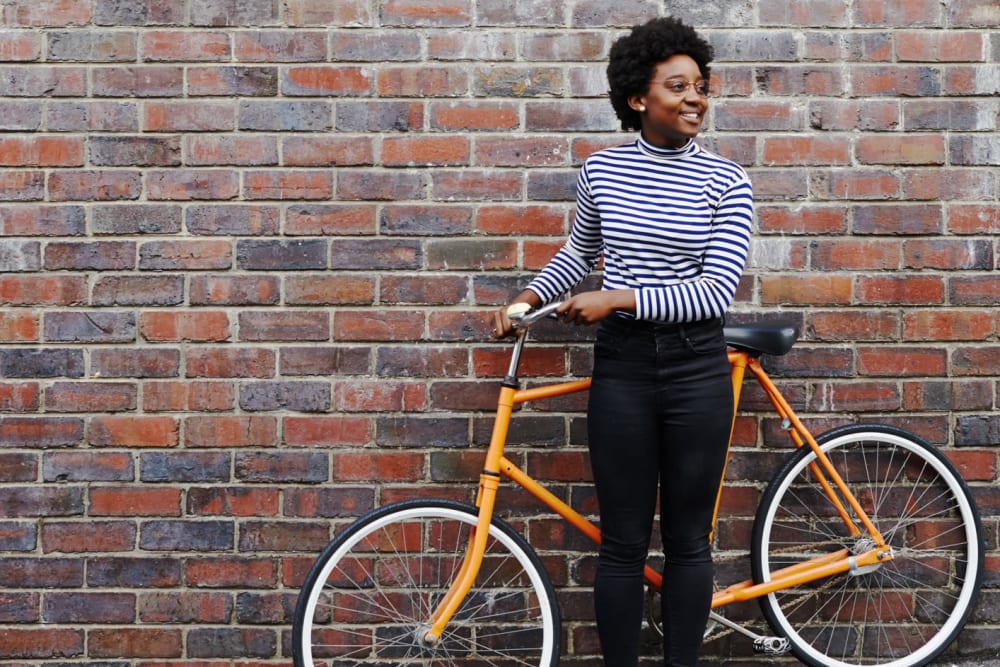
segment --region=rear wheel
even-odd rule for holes
[[[893,551],[893,560],[759,598],[762,610],[774,631],[788,638],[795,654],[806,663],[817,666],[864,665],[914,666],[929,663],[957,637],[973,608],[982,575],[984,556],[979,516],[966,485],[950,461],[933,446],[900,429],[878,425],[853,425],[831,430],[816,440]],[[852,537],[824,494],[809,466],[817,460],[810,447],[801,447],[767,487],[756,516],[751,550],[754,581],[767,582],[777,570],[845,547],[858,554],[875,546],[869,536]]]
[[[556,666],[559,656],[559,612],[552,585],[536,554],[520,535],[497,518],[492,522],[483,563],[472,589],[438,641],[430,646],[423,641],[429,616],[454,579],[477,524],[476,507],[444,500],[415,500],[391,504],[374,511],[352,523],[327,546],[309,572],[298,599],[293,628],[293,650],[296,667],[327,665],[538,665],[544,667]]]

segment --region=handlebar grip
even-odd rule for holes
[[[528,327],[538,321],[547,317],[554,316],[557,309],[561,306],[562,302],[554,302],[534,310],[527,304],[512,304],[507,310],[507,315],[513,322],[515,327],[523,329]]]

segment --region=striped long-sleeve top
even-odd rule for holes
[[[691,142],[681,149],[665,149],[648,144],[640,135],[633,143],[596,152],[587,159],[578,176],[576,217],[568,241],[527,287],[548,303],[578,285],[604,256],[603,290],[630,289],[636,291],[636,319],[669,322],[687,322],[723,316],[734,296],[747,258],[753,210],[752,188],[742,167]]]

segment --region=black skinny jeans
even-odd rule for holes
[[[594,596],[599,635],[605,662],[609,667],[636,667],[638,659],[643,608],[643,570],[649,545],[661,480],[661,531],[665,554],[663,595],[664,659],[667,666],[696,666],[714,588],[710,538],[715,503],[726,460],[733,410],[733,395],[721,319],[684,324],[651,324],[611,316],[598,327],[588,414],[590,456],[599,506],[602,542],[599,553]]]

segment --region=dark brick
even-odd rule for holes
[[[136,26],[166,24],[182,24],[185,20],[186,7],[169,2],[135,2],[131,0],[96,0],[93,12],[94,21],[97,25],[120,26]]]
[[[227,551],[234,545],[235,526],[232,521],[155,520],[144,523],[141,527],[139,539],[139,548],[150,551]]]
[[[80,205],[15,205],[5,204],[0,210],[0,231],[6,236],[76,236],[84,234],[86,230],[86,210]]]
[[[5,516],[14,517],[50,517],[82,515],[84,511],[84,493],[80,487],[63,487],[39,486],[37,487],[6,487],[0,490],[0,504],[4,509]]]
[[[233,605],[232,597],[229,593],[206,592],[183,592],[172,591],[141,594],[138,599],[139,620],[145,623],[223,624],[228,623],[232,617]]]
[[[422,245],[419,241],[402,239],[334,239],[331,244],[331,253],[330,268],[334,270],[382,270],[417,269],[421,267],[423,259]]]
[[[84,424],[82,419],[57,417],[2,417],[0,421],[0,445],[6,446],[29,447],[34,449],[41,448],[74,446],[80,444],[84,436]]]
[[[184,299],[184,276],[111,276],[98,279],[93,289],[93,301],[95,305],[108,306],[118,305],[137,306],[171,306],[181,304]]]
[[[273,410],[287,410],[301,412],[324,412],[330,409],[330,386],[328,382],[303,382],[259,382],[243,384],[240,388],[239,408],[249,412]]]
[[[188,208],[186,214],[186,226],[191,233],[205,235],[240,236],[252,236],[273,235],[278,233],[280,222],[280,212],[278,208],[264,205],[196,205]]]
[[[376,430],[378,443],[384,447],[468,447],[468,420],[464,418],[410,417],[380,417],[377,421]]]
[[[181,230],[183,210],[180,206],[174,205],[140,204],[113,205],[95,206],[93,210],[93,220],[94,232],[98,234],[175,234]]]
[[[40,594],[35,592],[29,593],[5,592],[0,594],[0,622],[7,624],[17,623],[18,624],[37,623],[40,618]]]
[[[291,596],[279,593],[239,593],[236,597],[236,603],[235,608],[236,618],[239,623],[250,625],[268,625],[288,623],[294,614],[294,601]]]
[[[330,318],[327,312],[299,311],[277,313],[273,312],[242,312],[239,317],[240,339],[246,341],[325,341],[330,339]]]
[[[273,551],[282,553],[303,551],[313,553],[317,553],[324,548],[329,540],[329,530],[325,524],[306,524],[288,521],[248,521],[241,525],[239,540],[239,548],[241,552]]]
[[[6,349],[0,350],[0,376],[7,378],[41,378],[62,377],[79,378],[84,376],[84,365],[83,352],[79,350],[61,349]]]
[[[230,478],[231,457],[228,452],[208,451],[204,452],[157,452],[145,453],[140,456],[140,480],[144,482],[227,482]]]
[[[52,32],[48,38],[48,56],[50,61],[124,62],[135,61],[137,57],[137,48],[135,34],[130,32],[75,31],[73,32]]]
[[[237,452],[235,466],[236,479],[246,482],[277,483],[282,482],[294,482],[307,483],[328,481],[329,475],[329,465],[327,453],[322,452]]]
[[[41,269],[41,245],[36,241],[11,239],[6,241],[0,248],[0,272],[35,272]]]
[[[260,131],[317,132],[329,130],[332,124],[332,109],[330,103],[313,101],[284,101],[280,102],[266,101],[242,101],[239,107],[238,129],[246,131]]]
[[[105,137],[96,136],[89,139],[89,154],[91,164],[102,166],[179,166],[181,162],[180,137],[148,137],[144,136],[132,137],[113,136]]]
[[[276,241],[255,240],[239,241],[237,245],[237,263],[240,268],[246,270],[268,270],[291,271],[327,269],[327,242],[322,239],[308,240]]]
[[[87,559],[87,570],[86,579],[89,586],[98,587],[143,589],[148,588],[177,587],[182,581],[180,563],[178,559],[161,557],[151,558],[125,557],[99,557]]]
[[[118,350],[94,350],[91,357],[91,368],[95,377],[110,378],[157,378],[178,377],[180,373],[180,351],[176,349],[120,349]]]
[[[276,656],[277,646],[277,637],[275,631],[233,628],[193,629],[188,635],[187,643],[189,655],[194,658],[270,658]]]
[[[45,265],[48,270],[106,271],[131,269],[135,267],[135,244],[131,242],[100,241],[90,243],[78,242],[54,243],[47,245],[45,253]]]
[[[83,592],[61,593],[53,592],[45,595],[42,611],[43,622],[68,624],[87,623],[129,623],[134,620],[136,597],[130,593],[91,593]]]
[[[85,561],[78,558],[47,557],[43,558],[0,558],[0,583],[6,588],[62,588],[81,587],[84,580]]]
[[[415,103],[402,101],[348,101],[337,103],[336,110],[336,127],[337,131],[358,132],[402,132],[421,129],[423,121],[423,107]]]
[[[282,375],[300,376],[323,375],[359,375],[368,373],[370,361],[370,352],[367,348],[355,347],[324,347],[310,346],[281,348],[279,352],[279,370]]]
[[[48,482],[87,481],[131,481],[135,479],[134,464],[131,455],[127,453],[109,452],[51,452],[44,455],[42,465],[43,479]]]
[[[9,552],[27,552],[34,551],[37,547],[37,525],[26,522],[0,521],[0,551]],[[4,603],[0,602],[0,622],[3,622],[4,610],[8,608]],[[4,595],[0,594],[0,601]]]
[[[191,7],[191,24],[197,26],[219,26],[274,25],[278,23],[281,4],[278,0],[207,0]]]
[[[46,342],[79,343],[127,343],[136,341],[136,331],[135,314],[130,312],[113,313],[97,311],[87,313],[75,312],[53,312],[45,314],[43,331]]]

